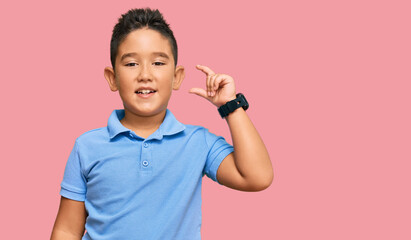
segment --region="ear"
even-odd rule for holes
[[[175,70],[173,82],[173,90],[178,90],[180,87],[185,77],[185,70],[183,66],[177,66]]]
[[[112,67],[106,67],[104,70],[104,75],[108,83],[110,88],[113,92],[118,90],[118,89],[117,85],[114,71]]]

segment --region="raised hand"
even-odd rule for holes
[[[195,94],[204,98],[208,100],[216,106],[219,107],[227,102],[232,100],[236,98],[236,93],[234,80],[231,76],[224,74],[217,74],[212,70],[206,66],[198,65],[197,64],[196,68],[206,74],[206,89],[200,88],[193,88],[188,92]]]

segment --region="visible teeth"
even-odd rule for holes
[[[148,94],[153,92],[155,91],[149,90],[141,90],[136,92],[139,94]]]

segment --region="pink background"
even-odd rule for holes
[[[230,1],[93,1],[12,1],[0,5],[1,43],[1,137],[0,168],[2,239],[49,239],[59,204],[59,191],[66,161],[76,138],[85,131],[105,125],[112,110],[122,107],[119,95],[111,92],[103,76],[103,68],[109,64],[109,44],[112,28],[120,15],[133,7],[158,7],[171,25],[179,44],[179,64],[186,66],[187,74],[182,89],[174,93],[169,107],[182,123],[203,125],[230,140],[227,126],[211,104],[196,96],[187,94],[191,87],[204,86],[203,75],[194,69],[195,64],[208,65],[217,72],[226,73],[234,77],[238,90],[246,95],[251,105],[249,114],[267,145],[275,171],[275,181],[268,190],[257,193],[242,193],[222,187],[205,178],[203,193],[203,239],[411,239],[411,162],[411,115],[410,111],[411,95],[411,18],[409,1],[302,1]]]

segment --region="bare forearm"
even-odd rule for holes
[[[234,158],[235,164],[239,172],[246,182],[252,185],[258,186],[258,188],[265,188],[269,186],[273,179],[273,172],[271,162],[266,148],[259,134],[246,113],[241,107],[227,116],[226,119],[229,126],[233,142],[234,150]]]

